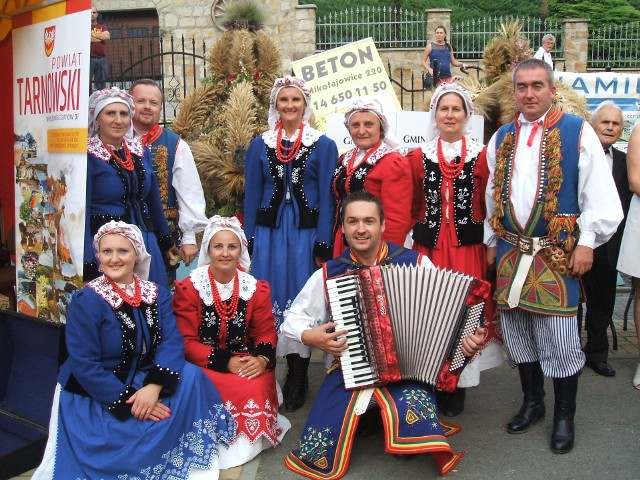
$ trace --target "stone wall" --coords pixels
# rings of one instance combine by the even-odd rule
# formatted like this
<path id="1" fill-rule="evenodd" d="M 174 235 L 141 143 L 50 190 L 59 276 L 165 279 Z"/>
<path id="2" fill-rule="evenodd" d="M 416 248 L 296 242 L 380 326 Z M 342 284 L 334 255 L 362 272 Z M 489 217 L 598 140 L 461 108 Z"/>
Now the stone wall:
<path id="1" fill-rule="evenodd" d="M 214 23 L 212 12 L 216 0 L 94 0 L 93 4 L 98 10 L 103 12 L 148 9 L 154 9 L 158 12 L 160 32 L 164 35 L 172 34 L 177 38 L 183 36 L 187 39 L 194 38 L 200 43 L 203 39 L 207 45 L 211 45 L 220 35 L 222 30 Z M 298 0 L 258 0 L 265 8 L 267 20 L 265 28 L 280 46 L 283 60 L 283 72 L 289 72 L 291 60 L 299 59 L 314 53 L 316 40 L 315 30 L 317 6 L 313 5 L 298 5 Z"/>
<path id="2" fill-rule="evenodd" d="M 195 38 L 198 43 L 204 40 L 208 46 L 216 41 L 222 30 L 214 23 L 212 9 L 218 0 L 95 0 L 94 5 L 101 11 L 121 11 L 143 9 L 155 9 L 158 14 L 161 34 L 173 34 L 176 39 L 183 35 L 186 39 Z M 291 62 L 316 53 L 316 27 L 317 9 L 315 5 L 298 5 L 298 0 L 257 0 L 265 6 L 267 18 L 265 29 L 280 47 L 282 56 L 282 73 L 291 73 Z M 563 23 L 564 53 L 556 68 L 580 72 L 586 71 L 588 55 L 588 20 L 572 19 Z M 392 78 L 399 79 L 401 73 L 404 78 L 404 85 L 409 89 L 412 72 L 415 76 L 412 87 L 416 89 L 421 88 L 421 76 L 423 69 L 421 64 L 422 48 L 418 49 L 405 49 L 379 50 L 385 65 L 390 65 Z M 450 33 L 451 17 L 451 9 L 426 9 L 425 16 L 426 39 L 431 42 L 436 26 L 443 25 Z M 187 75 L 193 74 L 193 69 L 203 68 L 199 63 L 187 67 Z M 470 65 L 478 65 L 480 61 L 458 58 Z M 400 89 L 396 85 L 396 91 L 400 94 Z M 457 74 L 457 68 L 452 69 Z"/>

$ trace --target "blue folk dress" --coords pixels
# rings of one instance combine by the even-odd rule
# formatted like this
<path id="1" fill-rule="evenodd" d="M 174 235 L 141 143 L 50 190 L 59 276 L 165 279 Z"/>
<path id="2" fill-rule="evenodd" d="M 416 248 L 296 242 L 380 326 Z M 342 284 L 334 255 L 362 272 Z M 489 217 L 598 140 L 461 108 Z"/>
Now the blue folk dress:
<path id="1" fill-rule="evenodd" d="M 67 318 L 66 339 L 69 355 L 58 376 L 59 396 L 54 402 L 49 442 L 43 463 L 33 478 L 74 479 L 186 479 L 194 467 L 206 470 L 217 463 L 218 445 L 230 443 L 234 438 L 234 422 L 213 385 L 200 369 L 184 360 L 183 342 L 171 308 L 171 296 L 168 290 L 146 281 L 141 281 L 142 303 L 137 309 L 125 304 L 102 275 L 74 295 Z M 160 397 L 171 410 L 170 418 L 156 422 L 151 420 L 141 421 L 131 415 L 131 405 L 124 401 L 149 382 L 163 386 Z"/>
<path id="2" fill-rule="evenodd" d="M 283 314 L 311 275 L 317 268 L 314 257 L 331 258 L 332 232 L 335 204 L 331 189 L 333 174 L 337 164 L 338 154 L 336 144 L 322 133 L 305 124 L 302 134 L 302 143 L 299 152 L 291 162 L 286 163 L 279 160 L 276 153 L 277 133 L 271 129 L 253 140 L 246 153 L 245 176 L 245 230 L 252 252 L 251 274 L 257 279 L 268 281 L 271 287 L 274 314 L 278 333 L 283 320 Z M 294 343 L 280 335 L 276 354 L 302 353 Z M 284 147 L 292 147 L 294 138 L 301 133 L 297 131 L 292 140 L 282 140 Z"/>
<path id="3" fill-rule="evenodd" d="M 98 266 L 92 244 L 93 237 L 100 227 L 112 220 L 121 220 L 140 227 L 146 248 L 151 256 L 149 280 L 165 287 L 169 286 L 162 253 L 173 245 L 168 226 L 163 210 L 156 176 L 153 170 L 149 150 L 136 140 L 126 139 L 135 167 L 133 171 L 126 170 L 113 159 L 98 137 L 91 137 L 88 144 L 84 257 L 84 282 L 99 277 Z M 118 150 L 113 153 L 124 157 L 122 150 Z"/>

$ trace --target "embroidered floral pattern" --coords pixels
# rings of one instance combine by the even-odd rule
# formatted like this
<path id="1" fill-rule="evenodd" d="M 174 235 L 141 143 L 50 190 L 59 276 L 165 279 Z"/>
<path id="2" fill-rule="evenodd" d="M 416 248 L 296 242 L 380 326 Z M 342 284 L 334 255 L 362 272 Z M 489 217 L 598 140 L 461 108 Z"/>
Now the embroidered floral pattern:
<path id="1" fill-rule="evenodd" d="M 97 136 L 89 137 L 87 151 L 91 154 L 104 161 L 107 162 L 111 159 L 111 154 L 104 146 L 101 140 Z M 144 149 L 142 144 L 137 140 L 128 138 L 124 138 L 130 152 L 141 158 L 144 154 Z"/>
<path id="2" fill-rule="evenodd" d="M 224 406 L 230 412 L 236 423 L 237 427 L 237 436 L 245 436 L 252 445 L 262 437 L 266 438 L 271 444 L 276 445 L 278 433 L 277 422 L 277 409 L 268 399 L 264 400 L 264 406 L 261 407 L 254 399 L 250 398 L 243 407 L 238 407 L 229 400 L 226 401 Z"/>
<path id="3" fill-rule="evenodd" d="M 402 399 L 408 412 L 407 415 L 411 415 L 415 420 L 409 424 L 411 425 L 415 424 L 421 421 L 438 421 L 435 407 L 427 391 L 420 389 L 404 389 L 402 392 Z"/>
<path id="4" fill-rule="evenodd" d="M 317 464 L 326 458 L 328 448 L 334 445 L 334 435 L 329 427 L 327 427 L 321 430 L 317 430 L 314 428 L 308 428 L 306 432 L 304 432 L 300 441 L 300 446 L 299 457 L 303 460 L 313 464 Z"/>
<path id="5" fill-rule="evenodd" d="M 100 276 L 86 285 L 93 290 L 99 295 L 114 309 L 120 308 L 123 303 L 122 297 L 116 292 L 104 276 Z M 158 286 L 152 282 L 142 280 L 136 276 L 141 288 L 141 301 L 149 305 L 153 304 L 156 301 L 158 293 Z"/>

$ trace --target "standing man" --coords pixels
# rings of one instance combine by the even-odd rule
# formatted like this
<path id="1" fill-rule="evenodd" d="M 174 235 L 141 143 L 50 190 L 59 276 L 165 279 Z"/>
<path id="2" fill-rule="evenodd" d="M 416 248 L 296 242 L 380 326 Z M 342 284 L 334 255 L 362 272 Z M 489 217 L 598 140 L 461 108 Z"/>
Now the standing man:
<path id="1" fill-rule="evenodd" d="M 91 34 L 90 57 L 90 69 L 91 79 L 93 87 L 92 90 L 100 90 L 104 88 L 107 74 L 106 49 L 106 40 L 110 40 L 110 34 L 106 25 L 98 23 L 98 11 L 93 5 L 91 8 Z"/>
<path id="2" fill-rule="evenodd" d="M 551 34 L 545 34 L 542 39 L 542 44 L 534 55 L 534 58 L 545 61 L 551 68 L 553 71 L 554 67 L 554 62 L 552 57 L 551 52 L 555 45 L 556 41 L 555 36 Z"/>
<path id="3" fill-rule="evenodd" d="M 581 118 L 561 112 L 552 105 L 556 90 L 552 68 L 544 61 L 531 59 L 518 64 L 513 71 L 513 94 L 518 112 L 514 121 L 500 128 L 489 142 L 487 156 L 490 178 L 486 194 L 488 224 L 484 239 L 488 246 L 488 261 L 497 260 L 496 300 L 501 317 L 505 346 L 518 367 L 524 398 L 521 408 L 507 425 L 509 433 L 522 433 L 545 416 L 544 393 L 544 375 L 552 377 L 555 396 L 553 428 L 550 447 L 554 453 L 568 453 L 574 446 L 574 420 L 579 372 L 585 363 L 577 323 L 577 307 L 580 300 L 580 278 L 591 268 L 594 248 L 609 240 L 624 215 L 598 138 L 590 125 Z"/>
<path id="4" fill-rule="evenodd" d="M 381 241 L 385 223 L 381 200 L 369 193 L 360 189 L 343 200 L 342 215 L 343 231 L 349 247 L 338 257 L 327 262 L 312 275 L 285 314 L 282 331 L 286 336 L 332 355 L 335 360 L 320 388 L 302 433 L 299 450 L 291 451 L 285 459 L 285 467 L 299 474 L 314 479 L 338 479 L 345 475 L 348 467 L 356 429 L 362 419 L 367 423 L 384 418 L 386 451 L 396 454 L 430 453 L 438 466 L 441 474 L 445 475 L 455 467 L 462 455 L 451 450 L 439 421 L 435 399 L 431 387 L 415 381 L 402 381 L 364 390 L 346 390 L 339 362 L 340 356 L 346 348 L 346 330 L 333 331 L 337 324 L 331 321 L 325 287 L 325 279 L 367 266 L 393 264 L 417 265 L 432 268 L 430 260 L 418 252 Z M 480 328 L 462 340 L 464 354 L 471 356 L 482 347 L 487 330 Z M 377 404 L 377 408 L 371 408 L 364 413 L 372 398 Z"/>
<path id="5" fill-rule="evenodd" d="M 205 213 L 205 199 L 199 176 L 192 153 L 187 143 L 176 134 L 163 128 L 158 124 L 162 110 L 163 96 L 162 92 L 154 80 L 148 79 L 140 79 L 133 83 L 129 92 L 134 99 L 135 111 L 133 119 L 134 136 L 150 149 L 154 167 L 157 176 L 164 210 L 171 232 L 180 248 L 180 254 L 186 266 L 192 262 L 198 253 L 196 233 L 203 231 L 208 222 Z M 173 265 L 167 265 L 167 271 L 171 280 L 175 280 L 175 269 Z"/>
<path id="6" fill-rule="evenodd" d="M 590 122 L 594 129 L 604 150 L 624 212 L 624 217 L 615 234 L 604 244 L 595 249 L 593 268 L 582 277 L 586 295 L 586 304 L 585 327 L 587 334 L 587 340 L 583 350 L 586 355 L 586 365 L 594 370 L 597 374 L 605 376 L 615 376 L 616 370 L 607 363 L 609 347 L 607 329 L 611 322 L 615 305 L 617 276 L 617 263 L 624 227 L 632 196 L 629 186 L 626 164 L 626 154 L 614 148 L 613 144 L 620 138 L 623 127 L 623 113 L 612 101 L 603 101 L 593 113 Z"/>

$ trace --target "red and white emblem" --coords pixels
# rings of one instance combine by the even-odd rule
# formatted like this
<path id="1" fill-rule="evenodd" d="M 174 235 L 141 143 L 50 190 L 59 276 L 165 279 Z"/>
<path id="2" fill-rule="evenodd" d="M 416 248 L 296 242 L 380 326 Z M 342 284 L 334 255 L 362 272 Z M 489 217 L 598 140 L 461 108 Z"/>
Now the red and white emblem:
<path id="1" fill-rule="evenodd" d="M 44 41 L 45 53 L 48 58 L 52 53 L 54 48 L 56 31 L 56 26 L 45 27 L 44 34 Z"/>

